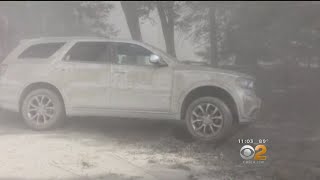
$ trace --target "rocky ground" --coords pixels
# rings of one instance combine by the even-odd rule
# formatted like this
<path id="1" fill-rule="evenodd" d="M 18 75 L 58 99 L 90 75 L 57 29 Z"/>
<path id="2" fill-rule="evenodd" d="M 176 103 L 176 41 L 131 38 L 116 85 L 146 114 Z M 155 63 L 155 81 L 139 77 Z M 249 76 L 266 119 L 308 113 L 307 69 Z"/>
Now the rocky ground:
<path id="1" fill-rule="evenodd" d="M 299 104 L 291 105 L 277 103 L 264 106 L 263 117 L 257 122 L 247 127 L 243 127 L 227 140 L 219 144 L 202 143 L 193 141 L 183 127 L 183 122 L 135 120 L 124 120 L 101 118 L 71 118 L 63 128 L 44 132 L 37 132 L 27 129 L 17 114 L 4 111 L 0 114 L 0 179 L 119 179 L 170 179 L 203 180 L 207 179 L 230 180 L 270 179 L 274 178 L 283 179 L 316 179 L 316 171 L 320 164 L 320 130 L 320 121 L 318 121 L 317 104 L 311 104 L 309 108 L 302 108 Z M 267 145 L 267 160 L 262 164 L 244 164 L 238 152 L 243 144 L 239 144 L 238 139 L 249 139 L 268 139 Z M 309 176 L 305 178 L 307 172 Z"/>

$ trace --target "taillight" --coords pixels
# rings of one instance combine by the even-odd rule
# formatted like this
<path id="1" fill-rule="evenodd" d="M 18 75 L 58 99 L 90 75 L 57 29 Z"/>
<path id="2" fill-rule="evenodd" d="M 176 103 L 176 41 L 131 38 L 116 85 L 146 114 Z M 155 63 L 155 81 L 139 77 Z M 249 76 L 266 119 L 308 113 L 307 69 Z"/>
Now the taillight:
<path id="1" fill-rule="evenodd" d="M 8 66 L 9 65 L 4 64 L 0 64 L 0 77 L 4 75 L 7 70 Z"/>

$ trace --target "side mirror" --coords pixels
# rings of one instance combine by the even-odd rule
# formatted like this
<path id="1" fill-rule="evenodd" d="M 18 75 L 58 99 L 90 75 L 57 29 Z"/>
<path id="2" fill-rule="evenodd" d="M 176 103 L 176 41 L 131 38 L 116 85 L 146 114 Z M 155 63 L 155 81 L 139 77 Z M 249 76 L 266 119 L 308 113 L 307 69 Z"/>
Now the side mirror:
<path id="1" fill-rule="evenodd" d="M 151 55 L 149 60 L 151 64 L 160 64 L 161 62 L 161 58 L 157 55 L 151 54 L 153 55 Z"/>
<path id="2" fill-rule="evenodd" d="M 163 67 L 161 66 L 167 66 L 166 62 L 162 60 L 162 58 L 160 56 L 156 55 L 152 54 L 154 55 L 151 55 L 149 61 L 150 63 L 155 65 Z"/>

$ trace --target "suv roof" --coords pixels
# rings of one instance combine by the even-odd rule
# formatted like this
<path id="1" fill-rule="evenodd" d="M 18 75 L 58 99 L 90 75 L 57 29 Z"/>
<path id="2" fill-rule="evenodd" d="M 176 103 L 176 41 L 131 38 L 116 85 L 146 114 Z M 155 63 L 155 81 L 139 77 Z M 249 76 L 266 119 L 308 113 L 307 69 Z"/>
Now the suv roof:
<path id="1" fill-rule="evenodd" d="M 33 43 L 42 42 L 48 42 L 65 41 L 100 41 L 117 42 L 135 43 L 138 43 L 136 44 L 143 43 L 138 41 L 133 40 L 123 39 L 109 39 L 101 37 L 89 36 L 68 36 L 64 37 L 41 37 L 37 38 L 25 39 L 21 40 L 21 42 L 35 42 Z"/>
<path id="2" fill-rule="evenodd" d="M 176 58 L 172 57 L 166 53 L 162 50 L 151 45 L 150 44 L 139 41 L 124 39 L 109 39 L 101 37 L 91 36 L 67 36 L 65 37 L 44 37 L 25 39 L 21 40 L 18 47 L 17 47 L 5 58 L 3 62 L 8 63 L 16 53 L 17 50 L 20 51 L 22 47 L 24 49 L 32 45 L 46 43 L 63 42 L 67 42 L 88 41 L 94 41 L 109 42 L 130 43 L 131 43 L 143 46 L 143 47 L 147 47 L 157 52 L 165 57 L 167 57 L 168 61 L 173 62 L 174 62 Z"/>

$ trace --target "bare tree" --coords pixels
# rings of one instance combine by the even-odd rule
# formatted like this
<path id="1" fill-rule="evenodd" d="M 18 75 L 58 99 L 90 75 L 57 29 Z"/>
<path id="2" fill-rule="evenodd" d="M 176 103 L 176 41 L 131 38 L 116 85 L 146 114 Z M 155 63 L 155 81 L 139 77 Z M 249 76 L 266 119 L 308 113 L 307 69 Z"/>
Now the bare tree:
<path id="1" fill-rule="evenodd" d="M 7 53 L 7 44 L 8 28 L 8 20 L 6 16 L 1 15 L 0 18 L 0 52 L 1 50 L 0 58 L 1 58 L 0 60 L 2 60 L 2 59 Z"/>
<path id="2" fill-rule="evenodd" d="M 156 7 L 158 11 L 161 24 L 164 37 L 166 46 L 167 52 L 168 53 L 173 56 L 176 57 L 175 44 L 174 36 L 175 38 L 174 29 L 175 24 L 174 21 L 175 16 L 174 7 L 174 1 L 159 1 L 156 3 Z"/>
<path id="3" fill-rule="evenodd" d="M 210 20 L 209 24 L 210 40 L 210 60 L 211 58 L 210 64 L 213 66 L 217 66 L 218 62 L 217 63 L 218 59 L 217 52 L 218 54 L 217 45 L 217 29 L 216 16 L 216 12 L 215 7 L 210 7 L 209 12 L 209 16 Z"/>
<path id="4" fill-rule="evenodd" d="M 140 27 L 139 16 L 138 9 L 139 5 L 137 1 L 121 1 L 121 5 L 126 18 L 127 23 L 132 39 L 135 40 L 142 41 L 142 37 Z"/>

